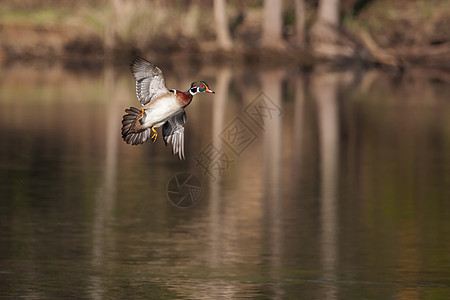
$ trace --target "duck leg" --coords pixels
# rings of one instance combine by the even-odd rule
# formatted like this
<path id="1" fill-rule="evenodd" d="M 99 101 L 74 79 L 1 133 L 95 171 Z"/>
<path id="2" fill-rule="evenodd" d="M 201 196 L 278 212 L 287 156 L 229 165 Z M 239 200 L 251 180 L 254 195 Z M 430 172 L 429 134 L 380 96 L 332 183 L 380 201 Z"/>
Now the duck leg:
<path id="1" fill-rule="evenodd" d="M 141 111 L 139 115 L 137 116 L 137 120 L 139 120 L 142 124 L 145 119 L 146 118 L 142 118 L 145 116 L 145 110 L 143 109 L 141 109 Z M 152 134 L 150 138 L 153 142 L 155 142 L 157 138 L 157 132 L 152 125 L 151 130 L 152 130 Z"/>
<path id="2" fill-rule="evenodd" d="M 153 125 L 151 128 L 152 132 L 151 139 L 154 143 L 155 142 L 157 138 L 157 132 L 154 128 Z"/>

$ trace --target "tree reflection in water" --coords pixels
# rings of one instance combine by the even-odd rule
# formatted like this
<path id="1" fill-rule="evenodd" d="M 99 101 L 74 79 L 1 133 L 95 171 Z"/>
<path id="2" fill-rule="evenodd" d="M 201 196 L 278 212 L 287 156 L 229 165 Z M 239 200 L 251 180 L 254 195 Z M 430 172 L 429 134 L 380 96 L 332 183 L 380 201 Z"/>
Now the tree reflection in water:
<path id="1" fill-rule="evenodd" d="M 330 72 L 317 69 L 310 73 L 300 73 L 292 69 L 260 71 L 242 68 L 206 68 L 194 72 L 186 68 L 173 76 L 167 72 L 171 87 L 183 86 L 197 76 L 206 80 L 217 93 L 213 100 L 198 98 L 189 107 L 190 121 L 186 129 L 186 161 L 178 161 L 166 147 L 155 147 L 150 143 L 136 148 L 120 141 L 120 121 L 122 108 L 135 101 L 133 80 L 126 69 L 105 68 L 100 74 L 70 73 L 59 67 L 45 72 L 11 68 L 1 70 L 0 126 L 1 206 L 0 248 L 2 296 L 123 298 L 132 294 L 138 297 L 181 298 L 240 297 L 357 298 L 364 294 L 368 299 L 442 296 L 448 299 L 447 271 L 444 266 L 450 252 L 448 237 L 450 205 L 448 201 L 450 126 L 448 121 L 450 90 L 448 85 L 412 75 L 406 80 L 394 80 L 390 75 L 375 70 L 366 72 Z M 190 171 L 203 179 L 203 195 L 198 205 L 189 209 L 177 209 L 166 200 L 165 190 L 168 180 L 179 171 Z M 234 161 L 228 168 L 211 176 L 197 168 L 195 158 L 211 141 Z M 223 137 L 224 130 L 237 117 L 256 135 L 241 153 L 234 153 Z M 261 91 L 284 112 L 275 118 L 266 118 L 262 128 L 245 112 Z"/>

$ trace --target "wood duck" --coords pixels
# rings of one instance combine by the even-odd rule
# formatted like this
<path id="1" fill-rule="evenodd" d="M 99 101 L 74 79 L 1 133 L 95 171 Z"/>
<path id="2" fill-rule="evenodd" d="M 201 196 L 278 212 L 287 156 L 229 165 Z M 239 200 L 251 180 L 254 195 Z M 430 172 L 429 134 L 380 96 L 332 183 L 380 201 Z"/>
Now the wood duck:
<path id="1" fill-rule="evenodd" d="M 175 156 L 177 153 L 180 159 L 184 159 L 184 125 L 186 121 L 185 107 L 189 105 L 195 94 L 204 92 L 214 93 L 204 81 L 196 81 L 192 83 L 189 89 L 184 92 L 173 89 L 170 90 L 166 87 L 164 77 L 161 69 L 141 57 L 137 57 L 130 65 L 131 72 L 136 81 L 136 91 L 137 97 L 142 106 L 140 109 L 133 107 L 126 109 L 122 121 L 122 138 L 127 144 L 138 145 L 144 143 L 150 138 L 154 143 L 157 138 L 157 131 L 154 129 L 162 126 L 163 139 L 167 147 L 168 142 L 172 144 L 172 151 Z"/>

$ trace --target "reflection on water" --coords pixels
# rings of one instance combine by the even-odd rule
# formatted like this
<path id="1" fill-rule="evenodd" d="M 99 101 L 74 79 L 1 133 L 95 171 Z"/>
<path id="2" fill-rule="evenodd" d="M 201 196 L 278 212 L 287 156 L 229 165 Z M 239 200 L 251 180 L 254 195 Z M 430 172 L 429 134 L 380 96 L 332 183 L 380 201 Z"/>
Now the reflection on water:
<path id="1" fill-rule="evenodd" d="M 337 195 L 338 163 L 338 135 L 339 131 L 338 112 L 338 101 L 339 73 L 324 73 L 316 72 L 312 77 L 312 90 L 315 95 L 317 103 L 319 134 L 320 170 L 320 205 L 321 241 L 320 239 L 321 251 L 321 257 L 324 273 L 324 278 L 329 281 L 333 281 L 337 280 L 335 273 L 336 269 L 336 260 L 338 245 L 337 233 L 339 229 L 339 224 L 337 220 L 337 208 L 336 199 Z M 326 290 L 325 294 L 327 299 L 336 299 L 336 288 L 333 287 Z"/>
<path id="2" fill-rule="evenodd" d="M 307 74 L 290 69 L 271 70 L 258 73 L 253 70 L 224 68 L 206 68 L 199 71 L 185 70 L 175 76 L 172 70 L 165 71 L 168 86 L 183 89 L 193 80 L 206 80 L 216 92 L 214 99 L 198 96 L 189 107 L 186 134 L 186 161 L 179 161 L 161 140 L 138 147 L 127 146 L 120 138 L 120 121 L 124 108 L 137 103 L 134 93 L 134 82 L 127 69 L 106 68 L 98 73 L 71 73 L 57 67 L 43 71 L 14 67 L 0 72 L 0 217 L 0 296 L 40 298 L 168 298 L 213 299 L 217 298 L 386 299 L 449 299 L 450 229 L 450 86 L 442 81 L 429 79 L 423 74 L 407 74 L 399 78 L 378 71 L 362 72 L 331 72 L 319 68 Z M 166 198 L 167 181 L 178 172 L 190 172 L 202 179 L 202 198 L 195 207 L 187 209 L 176 208 Z"/>

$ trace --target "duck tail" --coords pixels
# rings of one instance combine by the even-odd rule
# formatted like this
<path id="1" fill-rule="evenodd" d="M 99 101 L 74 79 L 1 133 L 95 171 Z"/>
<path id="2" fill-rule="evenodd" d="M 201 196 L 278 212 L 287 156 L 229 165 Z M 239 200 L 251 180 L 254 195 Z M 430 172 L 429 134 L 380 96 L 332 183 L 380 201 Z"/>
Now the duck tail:
<path id="1" fill-rule="evenodd" d="M 138 145 L 143 143 L 147 141 L 151 135 L 151 128 L 146 128 L 143 126 L 143 122 L 146 116 L 145 112 L 134 107 L 129 107 L 131 108 L 125 110 L 126 114 L 122 117 L 122 130 L 121 128 L 122 139 L 128 144 L 134 145 Z"/>

